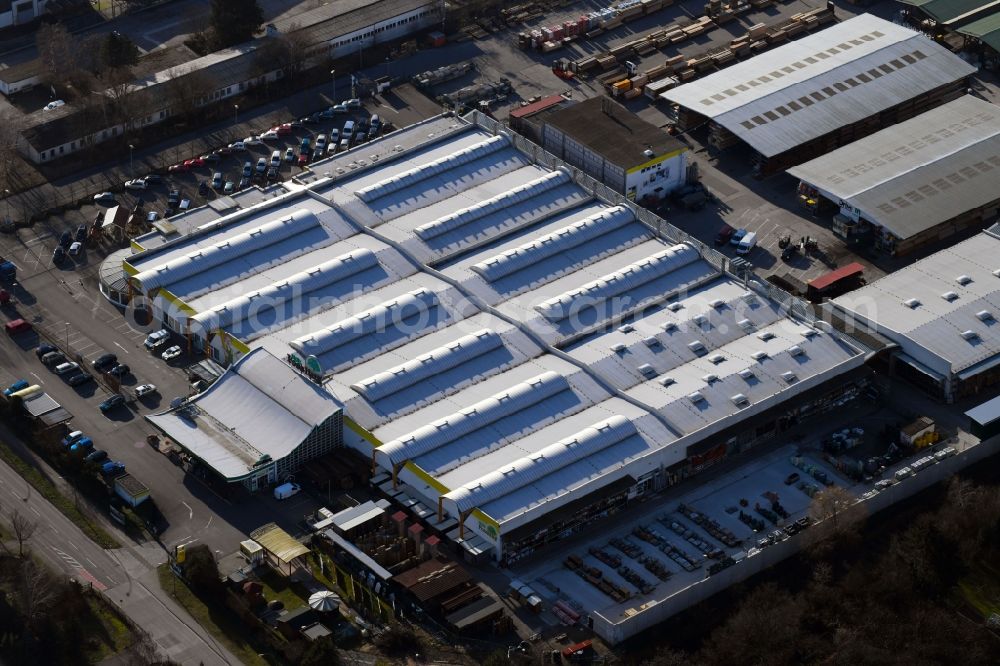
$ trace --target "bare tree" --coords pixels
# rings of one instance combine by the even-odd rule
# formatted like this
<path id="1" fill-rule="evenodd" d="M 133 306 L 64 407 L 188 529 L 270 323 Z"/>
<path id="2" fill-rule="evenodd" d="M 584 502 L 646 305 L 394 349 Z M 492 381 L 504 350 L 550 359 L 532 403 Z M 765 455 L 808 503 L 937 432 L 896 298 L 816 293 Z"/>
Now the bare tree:
<path id="1" fill-rule="evenodd" d="M 862 520 L 867 515 L 864 507 L 847 489 L 834 485 L 817 492 L 809 506 L 809 516 L 818 524 L 807 531 L 809 545 L 816 546 L 822 543 L 827 546 L 833 545 L 834 541 L 845 542 L 858 535 Z M 824 554 L 820 548 L 818 554 Z"/>
<path id="2" fill-rule="evenodd" d="M 13 190 L 14 180 L 19 174 L 16 168 L 19 153 L 23 143 L 24 115 L 9 109 L 0 111 L 0 194 L 4 190 L 9 189 Z"/>
<path id="3" fill-rule="evenodd" d="M 168 79 L 162 84 L 164 92 L 163 99 L 172 116 L 186 116 L 191 114 L 205 103 L 206 98 L 213 92 L 213 84 L 211 78 L 202 71 L 177 67 L 168 71 Z"/>
<path id="4" fill-rule="evenodd" d="M 33 536 L 39 525 L 22 514 L 15 509 L 10 513 L 10 521 L 14 536 L 18 544 L 18 557 L 23 559 L 24 553 L 24 546 Z"/>
<path id="5" fill-rule="evenodd" d="M 144 631 L 133 641 L 124 654 L 125 662 L 129 666 L 147 666 L 161 662 L 156 643 Z"/>
<path id="6" fill-rule="evenodd" d="M 59 595 L 58 583 L 50 573 L 29 558 L 22 561 L 16 591 L 16 599 L 21 612 L 29 626 L 33 626 L 46 612 Z"/>
<path id="7" fill-rule="evenodd" d="M 36 44 L 40 58 L 45 68 L 45 80 L 47 84 L 65 86 L 79 68 L 77 56 L 77 40 L 62 23 L 55 24 L 42 24 L 37 31 Z"/>

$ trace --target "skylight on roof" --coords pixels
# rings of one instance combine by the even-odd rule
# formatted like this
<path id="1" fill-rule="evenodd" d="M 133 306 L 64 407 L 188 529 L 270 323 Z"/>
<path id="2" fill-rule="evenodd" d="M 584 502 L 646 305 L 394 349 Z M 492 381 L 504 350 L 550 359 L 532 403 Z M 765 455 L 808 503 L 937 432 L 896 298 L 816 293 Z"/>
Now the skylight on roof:
<path id="1" fill-rule="evenodd" d="M 730 397 L 734 404 L 741 407 L 744 406 L 749 405 L 749 399 L 743 394 L 736 394 Z"/>
<path id="2" fill-rule="evenodd" d="M 684 307 L 681 303 L 677 302 L 673 302 L 666 306 L 670 311 L 674 312 L 678 311 Z"/>
<path id="3" fill-rule="evenodd" d="M 976 313 L 977 318 L 984 322 L 989 321 L 994 319 L 993 314 L 987 310 L 983 310 Z"/>
<path id="4" fill-rule="evenodd" d="M 921 305 L 921 303 L 918 299 L 914 298 L 910 298 L 903 301 L 903 304 L 911 309 L 914 309 Z"/>
<path id="5" fill-rule="evenodd" d="M 688 395 L 688 399 L 693 403 L 696 404 L 705 400 L 704 396 L 699 392 L 696 391 Z"/>
<path id="6" fill-rule="evenodd" d="M 958 294 L 952 291 L 947 291 L 940 296 L 945 300 L 949 302 L 953 302 L 955 300 L 959 298 Z"/>
<path id="7" fill-rule="evenodd" d="M 819 335 L 819 333 L 816 329 L 807 328 L 800 331 L 800 332 L 803 337 L 809 339 Z"/>
<path id="8" fill-rule="evenodd" d="M 795 373 L 791 371 L 787 371 L 782 373 L 781 377 L 788 383 L 792 383 L 797 381 L 797 377 Z"/>
<path id="9" fill-rule="evenodd" d="M 714 299 L 709 303 L 710 307 L 717 310 L 723 308 L 725 305 L 725 301 L 721 299 Z"/>
<path id="10" fill-rule="evenodd" d="M 755 327 L 752 321 L 748 319 L 743 319 L 736 322 L 744 331 L 750 331 Z"/>
<path id="11" fill-rule="evenodd" d="M 766 342 L 776 337 L 774 333 L 769 331 L 761 332 L 757 337 L 761 340 Z"/>
<path id="12" fill-rule="evenodd" d="M 643 364 L 637 368 L 640 373 L 647 377 L 656 377 L 657 373 L 651 364 Z"/>
<path id="13" fill-rule="evenodd" d="M 739 371 L 739 376 L 743 379 L 748 381 L 756 377 L 753 371 L 749 369 L 744 369 Z"/>
<path id="14" fill-rule="evenodd" d="M 767 351 L 760 350 L 755 352 L 750 356 L 757 361 L 761 361 L 768 358 Z"/>
<path id="15" fill-rule="evenodd" d="M 625 352 L 627 348 L 625 344 L 618 343 L 610 347 L 611 351 L 618 354 L 621 354 Z"/>
<path id="16" fill-rule="evenodd" d="M 788 350 L 789 354 L 794 357 L 803 356 L 805 352 L 802 348 L 797 345 L 792 345 Z"/>
<path id="17" fill-rule="evenodd" d="M 656 347 L 660 345 L 660 341 L 655 337 L 653 336 L 643 337 L 643 342 L 647 347 L 652 348 Z"/>
<path id="18" fill-rule="evenodd" d="M 622 333 L 629 333 L 635 331 L 634 327 L 630 324 L 626 324 L 619 327 L 618 331 Z"/>
<path id="19" fill-rule="evenodd" d="M 670 332 L 676 330 L 677 328 L 677 324 L 673 322 L 666 322 L 663 326 L 663 330 L 666 332 Z"/>
<path id="20" fill-rule="evenodd" d="M 725 361 L 725 356 L 721 354 L 715 354 L 710 356 L 708 360 L 713 364 L 717 365 Z"/>
<path id="21" fill-rule="evenodd" d="M 719 380 L 719 376 L 710 373 L 703 376 L 702 379 L 706 384 L 711 385 Z"/>
<path id="22" fill-rule="evenodd" d="M 967 330 L 961 333 L 961 335 L 964 339 L 968 341 L 972 341 L 978 339 L 979 335 L 974 331 L 970 330 Z"/>
<path id="23" fill-rule="evenodd" d="M 667 376 L 660 379 L 660 384 L 666 387 L 670 386 L 676 383 L 675 379 L 669 376 Z"/>
<path id="24" fill-rule="evenodd" d="M 964 274 L 959 276 L 955 279 L 958 284 L 964 286 L 972 282 L 972 278 L 969 276 Z"/>

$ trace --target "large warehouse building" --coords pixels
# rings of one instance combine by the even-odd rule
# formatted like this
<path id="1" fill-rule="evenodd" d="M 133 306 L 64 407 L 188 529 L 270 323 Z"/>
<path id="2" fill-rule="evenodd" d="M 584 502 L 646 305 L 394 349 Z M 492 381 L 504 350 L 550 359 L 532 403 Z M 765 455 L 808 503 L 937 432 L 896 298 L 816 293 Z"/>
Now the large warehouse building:
<path id="1" fill-rule="evenodd" d="M 558 161 L 477 113 L 475 123 L 452 117 L 432 119 L 314 166 L 317 180 L 126 259 L 131 289 L 149 299 L 158 319 L 222 362 L 252 358 L 260 346 L 322 384 L 345 410 L 345 443 L 365 453 L 381 471 L 378 483 L 423 505 L 464 548 L 510 563 L 623 507 L 633 500 L 772 437 L 802 418 L 834 408 L 866 381 L 865 351 L 826 327 L 811 326 L 805 308 L 780 306 L 768 294 L 788 298 L 759 282 L 735 280 L 724 271 L 727 259 L 665 224 L 673 240 L 656 237 L 657 219 L 621 196 L 609 201 L 594 198 L 594 181 L 563 167 L 552 168 Z"/>
<path id="2" fill-rule="evenodd" d="M 710 142 L 718 149 L 745 142 L 754 152 L 755 170 L 764 175 L 783 170 L 868 135 L 888 125 L 905 120 L 960 95 L 975 68 L 922 34 L 868 14 L 863 14 L 664 93 L 664 97 L 679 106 L 678 123 L 681 129 L 690 129 L 710 121 Z"/>
<path id="3" fill-rule="evenodd" d="M 820 195 L 839 206 L 840 212 L 834 221 L 834 230 L 844 236 L 873 231 L 875 246 L 894 254 L 906 254 L 921 246 L 996 217 L 1000 195 L 1000 108 L 973 96 L 967 95 L 789 170 L 790 174 L 800 179 L 800 194 L 812 198 Z"/>
<path id="4" fill-rule="evenodd" d="M 996 334 L 1000 313 L 1000 225 L 996 225 L 974 237 L 927 257 L 857 290 L 835 299 L 827 305 L 848 323 L 862 330 L 873 330 L 898 344 L 894 366 L 895 371 L 934 394 L 950 401 L 978 393 L 1000 379 L 1000 339 Z"/>

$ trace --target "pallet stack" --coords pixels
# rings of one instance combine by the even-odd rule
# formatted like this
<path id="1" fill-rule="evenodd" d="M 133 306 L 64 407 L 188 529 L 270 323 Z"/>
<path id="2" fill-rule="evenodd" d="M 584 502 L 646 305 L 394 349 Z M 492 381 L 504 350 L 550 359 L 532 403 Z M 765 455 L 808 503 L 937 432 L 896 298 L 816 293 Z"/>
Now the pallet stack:
<path id="1" fill-rule="evenodd" d="M 723 150 L 737 144 L 738 140 L 735 135 L 718 123 L 712 122 L 709 130 L 708 143 L 714 148 L 718 150 Z"/>

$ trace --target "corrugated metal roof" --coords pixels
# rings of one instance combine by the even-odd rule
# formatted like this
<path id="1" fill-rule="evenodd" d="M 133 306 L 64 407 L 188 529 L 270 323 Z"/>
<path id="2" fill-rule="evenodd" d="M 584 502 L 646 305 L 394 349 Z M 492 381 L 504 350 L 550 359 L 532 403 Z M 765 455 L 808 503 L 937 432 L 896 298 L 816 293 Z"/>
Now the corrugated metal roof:
<path id="1" fill-rule="evenodd" d="M 938 22 L 947 25 L 959 24 L 1000 5 L 1000 0 L 899 0 L 900 3 L 918 7 L 929 16 Z"/>
<path id="2" fill-rule="evenodd" d="M 843 201 L 860 210 L 865 218 L 885 227 L 899 238 L 905 239 L 1000 197 L 1000 108 L 969 94 L 911 119 L 892 126 L 791 169 L 788 173 L 817 188 L 834 201 Z"/>
<path id="3" fill-rule="evenodd" d="M 925 93 L 973 74 L 976 69 L 925 36 L 869 14 L 861 15 L 664 93 L 666 98 L 716 121 L 764 155 L 770 157 Z"/>
<path id="4" fill-rule="evenodd" d="M 310 552 L 309 548 L 298 541 L 273 522 L 251 531 L 251 538 L 284 563 L 289 563 L 299 557 L 306 555 Z"/>
<path id="5" fill-rule="evenodd" d="M 881 333 L 898 344 L 904 352 L 942 375 L 955 374 L 1000 356 L 1000 336 L 998 332 L 1000 317 L 1000 239 L 984 231 L 974 237 L 931 255 L 833 301 L 836 307 L 855 314 L 860 326 L 869 321 Z"/>
<path id="6" fill-rule="evenodd" d="M 1000 395 L 965 412 L 965 416 L 982 425 L 986 425 L 1000 419 Z"/>

